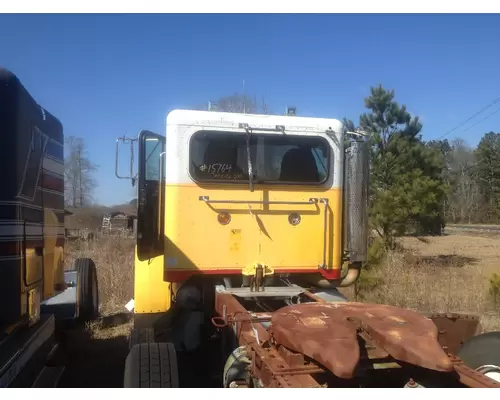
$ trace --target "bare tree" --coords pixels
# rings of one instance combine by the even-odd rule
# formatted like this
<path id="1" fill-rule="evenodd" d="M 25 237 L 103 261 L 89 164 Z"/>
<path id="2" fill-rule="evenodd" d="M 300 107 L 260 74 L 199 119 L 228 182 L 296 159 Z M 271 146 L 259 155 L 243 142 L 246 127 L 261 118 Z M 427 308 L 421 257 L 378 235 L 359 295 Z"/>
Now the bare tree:
<path id="1" fill-rule="evenodd" d="M 462 139 L 455 139 L 451 144 L 451 149 L 448 159 L 448 169 L 451 186 L 451 192 L 449 195 L 449 209 L 451 216 L 452 222 L 464 222 L 471 223 L 477 216 L 481 202 L 481 196 L 480 189 L 477 183 L 476 174 L 476 161 L 473 149 L 468 146 Z"/>
<path id="2" fill-rule="evenodd" d="M 271 114 L 269 107 L 264 98 L 261 99 L 260 105 L 255 96 L 251 97 L 245 94 L 234 93 L 236 94 L 221 97 L 217 101 L 211 102 L 213 109 L 217 111 L 237 113 L 258 114 Z M 206 107 L 201 106 L 197 106 L 196 109 L 206 109 Z"/>
<path id="3" fill-rule="evenodd" d="M 80 208 L 91 205 L 93 201 L 93 194 L 98 185 L 93 173 L 98 171 L 98 166 L 90 161 L 85 143 L 83 139 L 78 137 L 70 136 L 65 139 L 66 148 L 65 167 L 65 197 L 67 205 Z"/>

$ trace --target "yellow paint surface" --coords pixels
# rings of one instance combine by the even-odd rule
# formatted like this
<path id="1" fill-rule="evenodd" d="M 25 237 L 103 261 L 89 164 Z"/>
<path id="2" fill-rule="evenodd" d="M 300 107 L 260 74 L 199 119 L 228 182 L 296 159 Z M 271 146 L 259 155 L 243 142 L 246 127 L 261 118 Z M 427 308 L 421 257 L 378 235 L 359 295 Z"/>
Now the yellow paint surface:
<path id="1" fill-rule="evenodd" d="M 136 248 L 135 255 L 134 290 L 134 312 L 139 313 L 151 313 L 164 312 L 170 308 L 171 300 L 171 284 L 163 281 L 163 268 L 164 257 L 160 256 L 147 260 L 142 261 L 138 259 Z"/>
<path id="2" fill-rule="evenodd" d="M 195 185 L 169 185 L 166 189 L 166 217 L 165 221 L 166 243 L 166 256 L 171 262 L 166 265 L 166 270 L 196 270 L 241 269 L 255 263 L 267 265 L 275 270 L 294 269 L 313 269 L 323 262 L 325 228 L 327 236 L 326 263 L 331 268 L 341 268 L 341 192 L 338 188 L 320 192 L 305 188 L 301 190 L 285 190 L 272 187 L 262 188 L 256 187 L 254 192 L 250 192 L 247 186 L 238 185 L 238 190 L 219 187 L 202 188 Z M 326 210 L 327 220 L 325 225 L 325 204 L 290 205 L 286 204 L 208 204 L 199 200 L 199 196 L 209 196 L 210 200 L 271 201 L 307 201 L 311 198 L 327 198 L 329 203 Z M 223 211 L 230 213 L 232 219 L 228 225 L 221 225 L 216 216 Z M 292 212 L 301 215 L 301 222 L 295 226 L 289 224 L 288 217 Z"/>
<path id="3" fill-rule="evenodd" d="M 325 205 L 321 203 L 300 205 L 282 204 L 277 205 L 251 204 L 208 204 L 199 200 L 199 196 L 208 196 L 212 200 L 271 201 L 307 201 L 311 198 L 328 198 L 326 226 L 327 241 L 326 260 L 328 267 L 340 269 L 342 263 L 341 220 L 342 194 L 340 189 L 320 190 L 301 188 L 255 187 L 254 192 L 250 192 L 247 186 L 225 186 L 205 188 L 192 184 L 188 185 L 167 185 L 165 191 L 166 206 L 165 219 L 165 255 L 142 261 L 135 257 L 135 287 L 134 300 L 136 313 L 147 313 L 164 312 L 170 308 L 172 295 L 170 283 L 164 281 L 164 271 L 204 271 L 214 273 L 220 270 L 242 270 L 257 263 L 268 266 L 276 272 L 291 270 L 317 269 L 323 261 L 325 222 Z M 232 217 L 228 225 L 221 225 L 216 218 L 221 211 L 229 212 Z M 301 222 L 295 226 L 289 224 L 288 217 L 292 212 L 301 215 Z"/>

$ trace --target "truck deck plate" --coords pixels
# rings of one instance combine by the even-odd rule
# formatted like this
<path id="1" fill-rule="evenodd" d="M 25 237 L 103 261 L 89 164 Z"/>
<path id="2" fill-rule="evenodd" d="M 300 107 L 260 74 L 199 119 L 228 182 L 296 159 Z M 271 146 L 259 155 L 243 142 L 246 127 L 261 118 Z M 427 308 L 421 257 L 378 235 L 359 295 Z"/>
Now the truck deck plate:
<path id="1" fill-rule="evenodd" d="M 218 288 L 218 293 L 230 294 L 242 298 L 269 297 L 277 297 L 281 298 L 288 297 L 295 297 L 305 292 L 305 289 L 298 287 L 265 287 L 265 289 L 261 291 L 252 291 L 247 287 L 240 288 Z"/>

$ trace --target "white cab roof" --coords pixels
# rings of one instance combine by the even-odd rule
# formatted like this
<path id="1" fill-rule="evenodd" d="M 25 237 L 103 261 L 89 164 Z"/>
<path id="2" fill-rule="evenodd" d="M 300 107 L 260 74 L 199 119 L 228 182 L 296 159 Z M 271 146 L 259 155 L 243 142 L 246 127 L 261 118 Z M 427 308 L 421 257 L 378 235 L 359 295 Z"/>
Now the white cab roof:
<path id="1" fill-rule="evenodd" d="M 240 124 L 247 124 L 252 128 L 264 128 L 271 129 L 276 128 L 277 125 L 285 127 L 285 131 L 302 131 L 317 132 L 334 131 L 337 135 L 341 133 L 343 125 L 342 122 L 337 119 L 318 118 L 274 115 L 247 114 L 207 111 L 182 110 L 173 110 L 167 116 L 167 125 L 185 125 L 221 128 L 229 128 L 238 129 Z"/>

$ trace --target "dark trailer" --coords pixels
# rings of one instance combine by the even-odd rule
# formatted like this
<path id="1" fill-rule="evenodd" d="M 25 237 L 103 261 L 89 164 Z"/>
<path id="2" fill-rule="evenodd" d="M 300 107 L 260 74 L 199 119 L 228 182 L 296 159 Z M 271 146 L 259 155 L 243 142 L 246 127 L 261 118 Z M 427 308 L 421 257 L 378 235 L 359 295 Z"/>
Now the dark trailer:
<path id="1" fill-rule="evenodd" d="M 62 124 L 58 119 L 38 104 L 23 86 L 17 77 L 7 70 L 0 68 L 0 169 L 3 173 L 0 194 L 0 387 L 54 386 L 65 367 L 55 362 L 58 346 L 56 339 L 56 321 L 94 319 L 98 313 L 97 277 L 94 263 L 89 259 L 77 259 L 74 270 L 64 271 L 64 140 Z"/>

